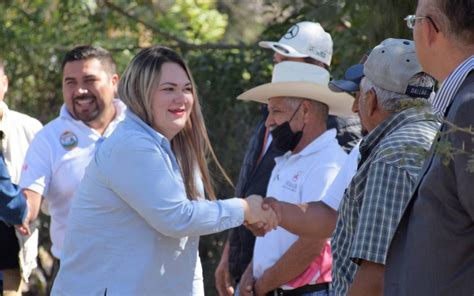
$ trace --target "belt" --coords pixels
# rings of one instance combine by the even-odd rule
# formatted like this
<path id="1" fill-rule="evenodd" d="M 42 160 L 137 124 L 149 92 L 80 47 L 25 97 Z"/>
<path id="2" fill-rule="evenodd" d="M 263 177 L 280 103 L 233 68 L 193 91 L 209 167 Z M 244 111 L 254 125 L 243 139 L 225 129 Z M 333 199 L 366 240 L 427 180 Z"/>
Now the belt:
<path id="1" fill-rule="evenodd" d="M 329 284 L 327 283 L 320 283 L 322 284 L 309 285 L 301 286 L 301 287 L 289 290 L 285 290 L 280 288 L 274 290 L 267 293 L 266 296 L 298 296 L 306 293 L 315 292 L 321 291 L 330 289 L 329 288 Z"/>

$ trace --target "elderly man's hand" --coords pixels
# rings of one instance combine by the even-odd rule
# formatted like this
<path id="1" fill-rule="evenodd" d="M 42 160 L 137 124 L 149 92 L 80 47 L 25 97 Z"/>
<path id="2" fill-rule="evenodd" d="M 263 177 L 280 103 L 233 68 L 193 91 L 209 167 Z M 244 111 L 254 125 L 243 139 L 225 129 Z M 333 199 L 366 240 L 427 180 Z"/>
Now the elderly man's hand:
<path id="1" fill-rule="evenodd" d="M 244 273 L 242 274 L 241 279 L 239 283 L 239 295 L 244 296 L 253 296 L 254 292 L 253 289 L 254 285 L 253 268 L 253 262 L 251 261 L 247 267 Z"/>
<path id="2" fill-rule="evenodd" d="M 262 207 L 263 197 L 256 195 L 252 195 L 245 199 L 247 203 L 247 206 L 245 218 L 245 225 L 251 230 L 256 232 L 260 236 L 269 231 L 276 228 L 278 225 L 278 218 L 274 211 L 270 208 L 265 209 Z"/>
<path id="3" fill-rule="evenodd" d="M 280 223 L 282 219 L 282 210 L 280 206 L 280 202 L 276 199 L 273 197 L 267 197 L 263 200 L 262 205 L 262 209 L 266 210 L 271 209 L 274 211 L 277 217 L 278 222 Z"/>

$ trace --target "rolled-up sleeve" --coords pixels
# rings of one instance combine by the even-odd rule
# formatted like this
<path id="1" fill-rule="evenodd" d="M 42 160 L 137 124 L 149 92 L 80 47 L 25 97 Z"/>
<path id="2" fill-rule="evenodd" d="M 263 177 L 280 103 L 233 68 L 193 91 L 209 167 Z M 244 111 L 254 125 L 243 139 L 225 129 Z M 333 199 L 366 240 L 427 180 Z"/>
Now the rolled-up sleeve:
<path id="1" fill-rule="evenodd" d="M 187 198 L 181 178 L 173 170 L 172 161 L 166 150 L 159 146 L 153 138 L 138 134 L 124 137 L 124 145 L 117 145 L 107 154 L 99 154 L 96 159 L 98 167 L 102 169 L 109 187 L 122 199 L 145 219 L 147 223 L 162 234 L 172 237 L 179 237 L 210 234 L 238 226 L 244 222 L 244 212 L 241 200 L 234 198 L 216 201 L 196 200 L 191 201 Z"/>

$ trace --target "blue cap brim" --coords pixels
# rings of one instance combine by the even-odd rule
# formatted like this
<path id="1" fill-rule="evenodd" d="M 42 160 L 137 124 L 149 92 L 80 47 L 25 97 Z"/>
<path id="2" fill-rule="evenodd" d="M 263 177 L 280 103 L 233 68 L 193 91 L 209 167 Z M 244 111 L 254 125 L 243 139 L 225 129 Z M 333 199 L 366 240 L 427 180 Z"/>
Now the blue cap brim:
<path id="1" fill-rule="evenodd" d="M 338 80 L 334 80 L 329 82 L 328 86 L 332 91 L 337 92 L 354 92 L 359 91 L 359 86 L 360 82 L 364 76 L 363 69 L 364 71 L 364 66 L 361 64 L 356 64 L 349 67 L 346 71 L 344 75 L 344 79 Z"/>
<path id="2" fill-rule="evenodd" d="M 356 83 L 360 83 L 361 80 L 364 76 L 364 65 L 362 64 L 357 64 L 350 66 L 346 71 L 344 75 L 344 79 L 352 81 Z"/>
<path id="3" fill-rule="evenodd" d="M 345 80 L 334 80 L 329 82 L 328 87 L 334 92 L 347 92 L 351 93 L 354 92 L 359 91 L 359 84 L 354 83 L 353 81 Z"/>

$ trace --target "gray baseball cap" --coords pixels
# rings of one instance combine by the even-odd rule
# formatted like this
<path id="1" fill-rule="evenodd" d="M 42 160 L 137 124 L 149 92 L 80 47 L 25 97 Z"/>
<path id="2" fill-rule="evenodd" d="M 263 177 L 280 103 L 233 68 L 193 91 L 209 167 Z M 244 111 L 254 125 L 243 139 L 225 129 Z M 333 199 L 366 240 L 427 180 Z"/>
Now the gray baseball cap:
<path id="1" fill-rule="evenodd" d="M 427 87 L 409 85 L 410 79 L 417 74 L 423 72 L 422 68 L 418 61 L 415 50 L 414 42 L 410 40 L 389 38 L 385 40 L 373 49 L 364 65 L 363 74 L 377 86 L 386 90 L 401 94 L 405 94 L 411 97 L 429 98 L 432 92 L 434 85 L 434 78 L 432 85 Z"/>

